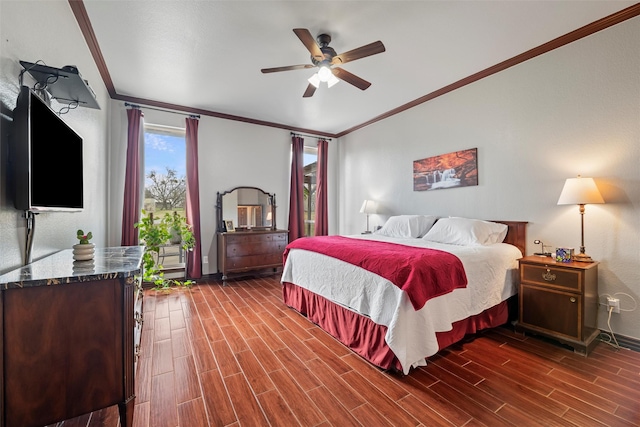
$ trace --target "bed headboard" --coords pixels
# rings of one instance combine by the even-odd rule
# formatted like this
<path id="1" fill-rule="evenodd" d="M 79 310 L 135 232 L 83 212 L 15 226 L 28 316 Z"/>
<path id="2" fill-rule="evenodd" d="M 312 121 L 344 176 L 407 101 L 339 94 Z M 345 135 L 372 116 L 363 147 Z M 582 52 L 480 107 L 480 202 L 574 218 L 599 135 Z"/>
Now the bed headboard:
<path id="1" fill-rule="evenodd" d="M 522 252 L 523 256 L 527 256 L 526 249 L 526 227 L 529 222 L 523 221 L 509 221 L 493 220 L 492 222 L 502 223 L 508 226 L 508 230 L 504 242 L 516 246 Z"/>

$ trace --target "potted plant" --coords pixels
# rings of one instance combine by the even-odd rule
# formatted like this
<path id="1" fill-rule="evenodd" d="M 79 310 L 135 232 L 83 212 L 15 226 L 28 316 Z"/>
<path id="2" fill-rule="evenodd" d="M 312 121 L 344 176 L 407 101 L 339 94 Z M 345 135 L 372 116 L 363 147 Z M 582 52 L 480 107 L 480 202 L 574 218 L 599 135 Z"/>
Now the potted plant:
<path id="1" fill-rule="evenodd" d="M 73 245 L 73 259 L 76 261 L 86 261 L 93 260 L 94 256 L 95 246 L 94 244 L 88 241 L 93 237 L 91 231 L 85 234 L 83 230 L 78 229 L 75 237 L 79 240 L 78 244 Z"/>
<path id="2" fill-rule="evenodd" d="M 163 276 L 161 271 L 162 266 L 157 264 L 158 254 L 159 256 L 160 246 L 164 245 L 169 240 L 170 235 L 165 225 L 161 222 L 156 222 L 152 213 L 147 214 L 145 210 L 142 210 L 142 215 L 140 222 L 133 224 L 139 231 L 139 242 L 145 246 L 143 257 L 144 274 L 143 279 L 146 282 L 154 282 Z"/>
<path id="3" fill-rule="evenodd" d="M 166 213 L 163 219 L 166 223 L 171 235 L 170 242 L 173 244 L 178 244 L 182 242 L 181 228 L 182 218 L 176 210 L 172 214 Z"/>
<path id="4" fill-rule="evenodd" d="M 192 251 L 195 244 L 195 240 L 191 227 L 187 222 L 185 217 L 180 215 L 176 210 L 172 214 L 166 213 L 162 220 L 162 221 L 166 226 L 169 231 L 171 236 L 170 241 L 173 244 L 180 244 L 185 251 Z"/>
<path id="5" fill-rule="evenodd" d="M 162 270 L 163 266 L 158 263 L 160 251 L 160 247 L 171 242 L 172 235 L 171 231 L 175 226 L 180 237 L 180 242 L 182 247 L 185 251 L 192 250 L 195 244 L 195 238 L 191 231 L 191 227 L 186 223 L 186 219 L 182 218 L 175 212 L 172 214 L 167 214 L 160 220 L 156 220 L 151 212 L 147 215 L 146 210 L 142 210 L 142 217 L 139 222 L 133 225 L 139 230 L 140 243 L 146 247 L 143 256 L 144 273 L 143 280 L 154 284 L 157 289 L 167 289 L 174 285 L 183 286 L 189 286 L 194 282 L 189 280 L 184 281 L 173 279 L 166 279 Z"/>

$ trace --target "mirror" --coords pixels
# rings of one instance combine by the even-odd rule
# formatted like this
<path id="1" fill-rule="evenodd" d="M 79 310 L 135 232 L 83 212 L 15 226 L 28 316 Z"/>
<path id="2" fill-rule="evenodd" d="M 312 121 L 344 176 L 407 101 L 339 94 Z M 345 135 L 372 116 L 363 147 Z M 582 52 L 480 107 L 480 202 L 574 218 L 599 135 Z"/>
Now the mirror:
<path id="1" fill-rule="evenodd" d="M 268 193 L 257 187 L 237 187 L 223 193 L 217 192 L 216 216 L 217 222 L 217 232 L 226 232 L 225 221 L 232 221 L 235 230 L 240 231 L 261 230 L 276 229 L 275 216 L 275 195 Z"/>

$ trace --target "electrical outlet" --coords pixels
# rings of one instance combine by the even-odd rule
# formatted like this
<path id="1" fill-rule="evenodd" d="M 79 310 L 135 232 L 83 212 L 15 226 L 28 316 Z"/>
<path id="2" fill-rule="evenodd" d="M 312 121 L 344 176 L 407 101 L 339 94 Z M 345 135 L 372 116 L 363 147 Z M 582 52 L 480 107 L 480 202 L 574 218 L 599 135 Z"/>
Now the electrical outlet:
<path id="1" fill-rule="evenodd" d="M 607 297 L 607 303 L 609 307 L 613 307 L 613 312 L 616 313 L 620 313 L 620 308 L 619 299 L 617 298 L 611 297 Z"/>

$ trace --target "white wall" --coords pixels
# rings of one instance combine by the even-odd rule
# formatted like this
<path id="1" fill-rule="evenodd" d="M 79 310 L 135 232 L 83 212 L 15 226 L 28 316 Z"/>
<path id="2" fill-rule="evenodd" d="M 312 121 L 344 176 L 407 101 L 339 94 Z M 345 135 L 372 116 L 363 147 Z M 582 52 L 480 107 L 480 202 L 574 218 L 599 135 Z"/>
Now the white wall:
<path id="1" fill-rule="evenodd" d="M 580 220 L 577 206 L 558 206 L 557 201 L 566 178 L 579 174 L 595 178 L 607 204 L 586 206 L 585 243 L 588 253 L 599 262 L 599 294 L 625 293 L 640 302 L 640 56 L 640 17 L 628 21 L 536 58 L 343 137 L 341 142 L 340 233 L 351 234 L 364 230 L 365 216 L 358 213 L 362 200 L 370 198 L 380 201 L 383 215 L 371 216 L 371 226 L 380 225 L 390 214 L 417 213 L 528 221 L 528 253 L 535 252 L 534 238 L 554 247 L 580 247 Z M 479 186 L 414 193 L 412 185 L 412 161 L 432 156 L 474 147 L 478 148 Z M 640 309 L 614 315 L 611 322 L 614 332 L 640 339 Z M 606 330 L 606 312 L 602 307 L 599 312 L 599 326 Z M 620 294 L 622 308 L 633 308 L 633 301 Z"/>
<path id="2" fill-rule="evenodd" d="M 600 294 L 620 293 L 622 308 L 632 307 L 625 293 L 640 301 L 640 161 L 640 18 L 635 18 L 436 99 L 330 143 L 330 233 L 357 233 L 365 229 L 365 216 L 358 213 L 362 200 L 370 198 L 380 201 L 383 214 L 371 217 L 371 226 L 380 225 L 389 214 L 414 212 L 529 221 L 529 253 L 536 238 L 554 246 L 579 246 L 579 217 L 576 207 L 555 205 L 565 179 L 580 174 L 595 177 L 607 204 L 588 206 L 585 219 L 587 252 L 599 261 Z M 0 273 L 22 265 L 25 222 L 13 207 L 7 164 L 11 114 L 18 91 L 19 60 L 42 60 L 52 66 L 76 65 L 96 93 L 101 110 L 78 108 L 63 118 L 85 138 L 85 210 L 81 213 L 55 213 L 38 215 L 34 259 L 73 245 L 77 227 L 93 231 L 96 246 L 119 245 L 124 151 L 126 147 L 126 116 L 122 102 L 111 102 L 67 1 L 0 1 Z M 290 135 L 287 131 L 203 116 L 200 125 L 200 184 L 203 256 L 210 257 L 203 274 L 215 273 L 215 193 L 240 185 L 258 186 L 277 195 L 279 228 L 287 227 Z M 412 192 L 411 171 L 413 160 L 477 146 L 480 186 L 425 192 Z M 611 322 L 614 332 L 640 339 L 640 310 L 614 315 Z M 146 122 L 183 127 L 183 116 L 146 110 Z M 600 328 L 606 328 L 606 315 L 600 310 Z"/>
<path id="3" fill-rule="evenodd" d="M 108 115 L 109 100 L 108 94 L 67 1 L 0 1 L 0 101 L 1 105 L 0 136 L 0 274 L 23 265 L 26 224 L 21 212 L 13 208 L 12 179 L 8 172 L 8 135 L 11 129 L 11 119 L 19 88 L 18 77 L 22 67 L 18 60 L 33 62 L 43 60 L 48 66 L 61 67 L 68 65 L 76 65 L 84 79 L 88 80 L 102 109 L 77 108 L 62 116 L 63 120 L 69 124 L 84 138 L 84 187 L 85 209 L 80 213 L 45 213 L 37 215 L 33 254 L 34 260 L 78 243 L 75 237 L 77 228 L 93 231 L 93 241 L 98 246 L 106 246 L 106 219 Z M 51 106 L 58 111 L 62 106 L 54 101 Z M 30 77 L 25 77 L 25 84 L 34 84 Z"/>
<path id="4" fill-rule="evenodd" d="M 289 131 L 210 117 L 202 115 L 199 126 L 199 163 L 202 257 L 208 257 L 208 263 L 203 263 L 203 274 L 217 274 L 216 220 L 215 215 L 216 193 L 226 191 L 238 186 L 254 186 L 277 196 L 276 222 L 278 229 L 287 229 L 288 223 L 289 201 L 291 136 Z M 112 191 L 110 195 L 112 210 L 109 235 L 112 244 L 119 245 L 122 210 L 122 194 L 124 170 L 122 164 L 126 155 L 126 132 L 127 122 L 124 102 L 113 102 L 112 111 L 111 131 L 114 138 L 111 143 L 112 172 L 118 170 L 111 178 Z M 336 233 L 338 229 L 337 218 L 337 166 L 338 140 L 330 141 L 329 178 L 329 223 L 331 232 Z M 183 127 L 185 116 L 142 107 L 146 123 Z M 316 144 L 318 139 L 306 137 L 305 144 Z"/>

